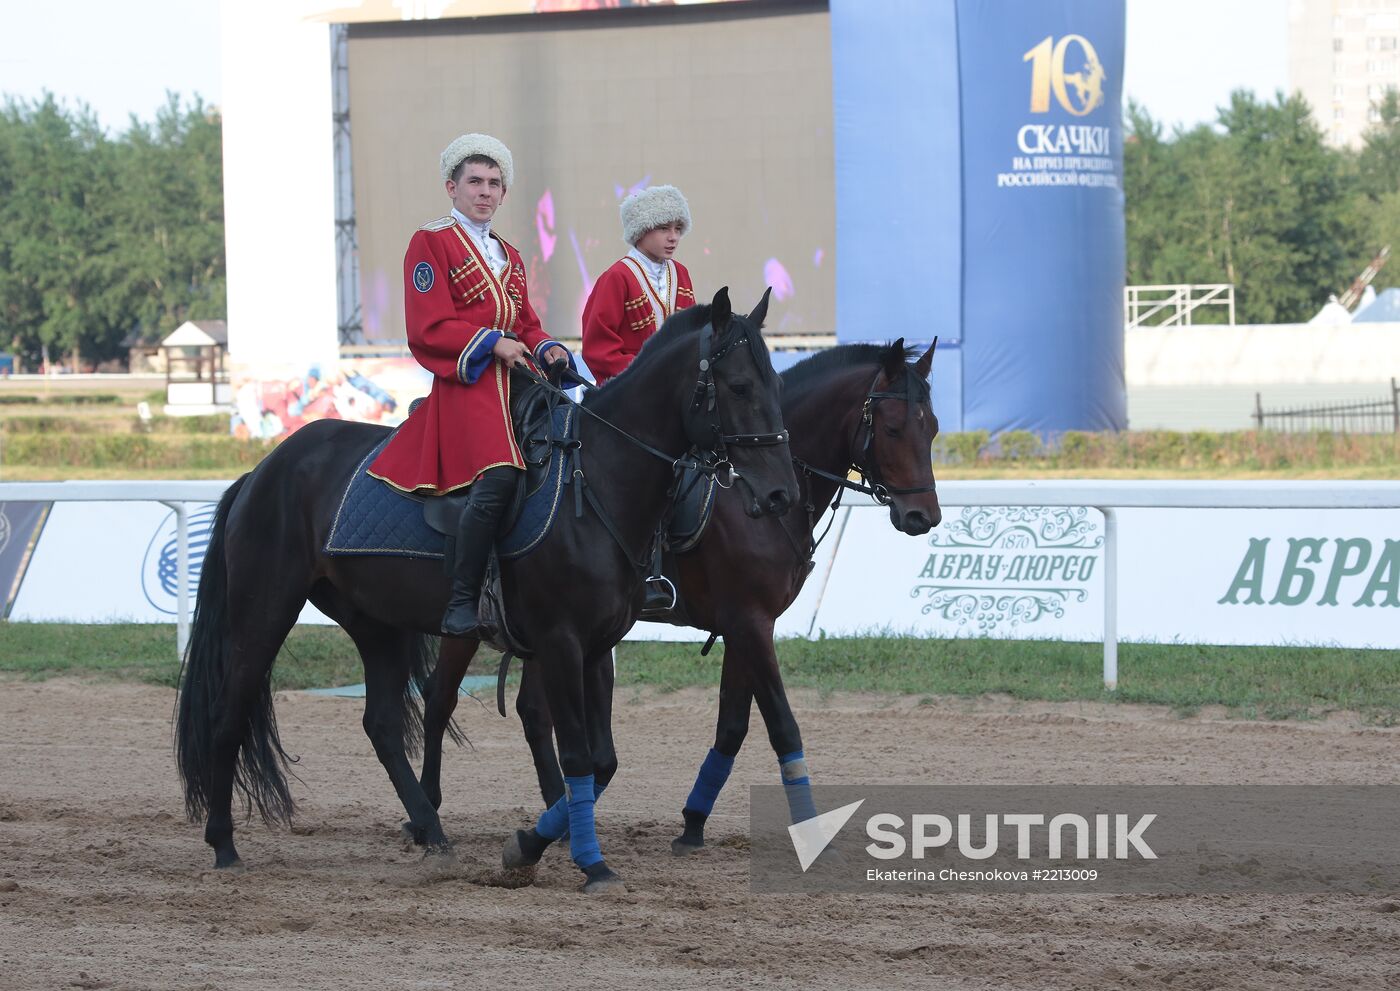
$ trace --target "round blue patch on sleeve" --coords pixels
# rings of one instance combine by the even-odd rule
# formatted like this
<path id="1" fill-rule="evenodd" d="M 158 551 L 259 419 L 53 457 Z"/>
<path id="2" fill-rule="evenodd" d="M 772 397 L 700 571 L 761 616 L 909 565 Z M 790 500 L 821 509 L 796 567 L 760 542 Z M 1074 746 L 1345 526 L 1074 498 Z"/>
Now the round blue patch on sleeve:
<path id="1" fill-rule="evenodd" d="M 416 289 L 421 293 L 426 293 L 431 289 L 434 283 L 434 273 L 430 264 L 426 262 L 418 262 L 413 271 L 413 281 Z"/>

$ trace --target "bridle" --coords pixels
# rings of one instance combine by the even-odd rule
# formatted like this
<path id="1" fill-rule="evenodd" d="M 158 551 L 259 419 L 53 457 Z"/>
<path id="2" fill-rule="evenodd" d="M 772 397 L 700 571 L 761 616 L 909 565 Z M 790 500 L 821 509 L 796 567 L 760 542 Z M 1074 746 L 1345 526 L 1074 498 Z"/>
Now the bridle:
<path id="1" fill-rule="evenodd" d="M 868 388 L 861 410 L 861 425 L 852 446 L 853 451 L 846 474 L 839 475 L 822 470 L 796 457 L 792 459 L 795 466 L 808 476 L 814 475 L 835 483 L 839 486 L 834 507 L 839 503 L 842 490 L 847 489 L 869 495 L 880 505 L 889 505 L 892 496 L 920 494 L 936 491 L 936 484 L 908 487 L 890 487 L 881 480 L 878 465 L 872 457 L 875 405 L 882 400 L 899 399 L 906 403 L 906 425 L 910 419 L 916 402 L 914 374 L 906 368 L 904 392 L 875 390 L 884 369 L 877 371 Z M 852 470 L 861 476 L 861 482 L 853 482 L 848 476 Z"/>
<path id="2" fill-rule="evenodd" d="M 603 425 L 634 446 L 672 466 L 673 475 L 672 496 L 687 469 L 713 478 L 720 487 L 729 488 L 740 479 L 753 496 L 753 490 L 727 457 L 729 448 L 773 446 L 788 443 L 787 429 L 769 433 L 725 434 L 720 418 L 714 376 L 714 365 L 741 344 L 748 344 L 757 364 L 762 367 L 757 338 L 746 332 L 715 350 L 713 324 L 706 322 L 700 339 L 697 382 L 685 420 L 686 435 L 691 444 L 687 455 L 676 458 L 644 442 L 570 397 L 562 387 L 526 365 L 518 370 L 552 395 L 552 403 L 565 402 Z M 622 534 L 589 485 L 581 463 L 581 443 L 577 439 L 557 442 L 570 453 L 576 517 L 582 514 L 585 500 L 638 571 L 645 574 L 650 562 L 654 560 L 669 519 L 670 507 L 653 534 L 651 554 L 639 560 L 632 558 Z M 591 389 L 593 384 L 566 368 L 560 371 L 561 381 Z"/>
<path id="3" fill-rule="evenodd" d="M 720 360 L 740 346 L 747 343 L 758 367 L 763 367 L 756 343 L 747 332 L 714 351 L 714 325 L 706 323 L 699 342 L 698 376 L 689 410 L 691 418 L 700 417 L 702 422 L 695 424 L 688 419 L 687 432 L 692 442 L 693 466 L 703 475 L 714 477 L 717 484 L 726 489 L 742 478 L 728 456 L 728 448 L 777 446 L 788 442 L 789 436 L 786 428 L 769 433 L 726 434 L 720 420 L 713 368 Z M 728 476 L 728 481 L 721 477 L 722 472 Z M 677 462 L 679 467 L 691 467 Z"/>

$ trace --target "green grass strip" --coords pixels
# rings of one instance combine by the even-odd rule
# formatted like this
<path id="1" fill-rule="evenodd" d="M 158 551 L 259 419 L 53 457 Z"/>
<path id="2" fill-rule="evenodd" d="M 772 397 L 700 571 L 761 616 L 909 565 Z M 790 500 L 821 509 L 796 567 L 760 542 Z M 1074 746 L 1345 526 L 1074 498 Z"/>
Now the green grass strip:
<path id="1" fill-rule="evenodd" d="M 1400 652 L 1325 648 L 1125 644 L 1120 647 L 1120 686 L 1115 694 L 1102 690 L 1100 645 L 1046 641 L 950 640 L 893 637 L 779 641 L 778 651 L 786 686 L 823 692 L 871 692 L 920 697 L 1003 694 L 1019 700 L 1134 702 L 1168 706 L 1187 716 L 1206 706 L 1222 706 L 1240 718 L 1317 718 L 1335 711 L 1355 711 L 1372 724 L 1393 725 L 1400 721 Z M 143 624 L 97 626 L 0 622 L 0 675 L 30 679 L 69 676 L 175 685 L 178 670 L 171 625 Z M 279 690 L 352 684 L 364 678 L 351 640 L 338 628 L 300 625 L 292 632 L 274 668 L 273 686 Z M 701 658 L 698 644 L 624 643 L 618 647 L 617 685 L 670 691 L 693 686 L 718 687 L 723 646 Z M 492 653 L 473 666 L 473 674 L 491 674 L 498 658 Z"/>

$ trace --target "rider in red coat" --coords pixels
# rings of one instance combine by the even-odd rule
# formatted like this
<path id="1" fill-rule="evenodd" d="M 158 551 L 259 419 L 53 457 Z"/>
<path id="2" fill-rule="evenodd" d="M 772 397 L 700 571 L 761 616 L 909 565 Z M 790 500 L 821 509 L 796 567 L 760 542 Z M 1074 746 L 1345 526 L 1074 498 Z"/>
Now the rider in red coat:
<path id="1" fill-rule="evenodd" d="M 456 542 L 453 593 L 441 627 L 446 636 L 478 635 L 477 599 L 487 560 L 524 463 L 515 441 L 510 412 L 510 366 L 570 359 L 567 350 L 545 334 L 529 301 L 523 262 L 518 252 L 490 229 L 490 222 L 514 179 L 510 151 L 494 137 L 469 133 L 455 140 L 441 155 L 441 170 L 453 207 L 451 215 L 425 225 L 412 236 L 404 261 L 407 340 L 414 357 L 434 375 L 431 393 L 403 423 L 368 472 L 400 490 L 438 496 L 467 489 L 468 498 Z"/>
<path id="2" fill-rule="evenodd" d="M 599 277 L 588 299 L 583 316 L 582 345 L 583 359 L 599 385 L 621 373 L 630 363 L 647 339 L 676 311 L 694 305 L 695 299 L 689 271 L 672 257 L 681 238 L 690 229 L 691 219 L 687 202 L 677 187 L 666 185 L 646 188 L 628 196 L 620 206 L 625 240 L 634 247 Z"/>

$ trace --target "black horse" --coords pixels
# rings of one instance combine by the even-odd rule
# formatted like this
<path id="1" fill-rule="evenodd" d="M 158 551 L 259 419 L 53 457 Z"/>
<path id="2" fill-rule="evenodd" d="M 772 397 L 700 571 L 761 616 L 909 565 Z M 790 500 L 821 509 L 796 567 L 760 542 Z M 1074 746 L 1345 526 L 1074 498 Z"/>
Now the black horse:
<path id="1" fill-rule="evenodd" d="M 796 820 L 813 816 L 800 732 L 784 691 L 773 642 L 774 623 L 796 597 L 808 575 L 818 519 L 846 488 L 869 493 L 889 506 L 891 524 L 902 533 L 921 535 L 942 521 L 931 467 L 930 446 L 938 431 L 927 383 L 934 347 L 910 364 L 913 355 L 900 340 L 888 346 L 852 345 L 838 347 L 809 358 L 783 373 L 783 415 L 790 429 L 803 511 L 752 526 L 734 492 L 720 492 L 711 521 L 697 547 L 668 561 L 667 573 L 675 576 L 686 616 L 680 621 L 725 638 L 716 739 L 684 808 L 684 831 L 671 845 L 678 855 L 703 847 L 704 824 L 747 733 L 752 702 L 758 701 Z M 565 790 L 550 739 L 550 707 L 541 686 L 548 658 L 526 663 L 517 704 L 547 807 L 558 802 Z M 445 647 L 430 686 L 425 717 L 424 789 L 439 804 L 441 746 L 472 651 Z M 506 849 L 511 866 L 535 862 L 553 837 L 534 830 L 519 833 Z M 599 694 L 611 691 L 612 666 L 598 665 Z M 847 480 L 853 467 L 868 484 Z"/>
<path id="2" fill-rule="evenodd" d="M 233 840 L 232 793 L 235 786 L 268 822 L 290 821 L 293 806 L 270 693 L 270 670 L 279 648 L 308 600 L 347 630 L 361 654 L 368 690 L 363 725 L 407 812 L 415 836 L 431 849 L 448 847 L 439 818 L 406 758 L 421 729 L 409 681 L 423 681 L 450 586 L 439 562 L 393 557 L 329 556 L 322 552 L 345 481 L 386 432 L 380 426 L 320 420 L 297 432 L 227 491 L 218 506 L 202 574 L 177 711 L 176 750 L 189 816 L 207 815 L 205 839 L 215 849 L 217 868 L 240 864 Z M 534 648 L 551 662 L 540 678 L 557 729 L 560 759 L 572 793 L 567 817 L 575 855 L 591 891 L 617 882 L 598 849 L 593 817 L 595 785 L 604 786 L 615 771 L 610 697 L 596 693 L 596 672 L 639 613 L 649 545 L 665 511 L 675 463 L 691 451 L 708 470 L 743 476 L 750 517 L 786 511 L 797 491 L 778 400 L 779 383 L 760 332 L 768 297 L 747 317 L 732 313 L 725 289 L 710 304 L 693 307 L 668 320 L 624 374 L 585 401 L 579 431 L 583 475 L 571 483 L 591 490 L 588 509 L 578 516 L 566 510 L 537 550 L 502 567 L 502 597 L 508 614 L 523 621 Z"/>

